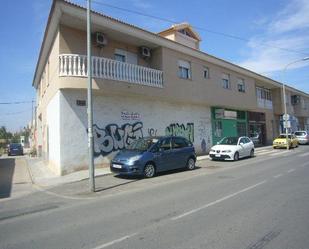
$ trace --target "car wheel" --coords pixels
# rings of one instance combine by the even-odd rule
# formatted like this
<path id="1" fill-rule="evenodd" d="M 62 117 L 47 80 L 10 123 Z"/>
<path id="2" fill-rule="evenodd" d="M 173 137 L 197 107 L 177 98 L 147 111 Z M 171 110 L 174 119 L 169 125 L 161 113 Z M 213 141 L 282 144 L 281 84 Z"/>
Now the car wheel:
<path id="1" fill-rule="evenodd" d="M 144 177 L 146 178 L 150 178 L 155 176 L 155 167 L 153 163 L 148 163 L 144 168 Z"/>
<path id="2" fill-rule="evenodd" d="M 250 156 L 251 158 L 254 157 L 254 150 L 253 148 L 250 152 Z"/>
<path id="3" fill-rule="evenodd" d="M 237 152 L 235 152 L 234 157 L 234 161 L 238 161 L 239 159 L 239 153 Z"/>
<path id="4" fill-rule="evenodd" d="M 195 162 L 194 158 L 189 158 L 187 162 L 187 168 L 188 170 L 192 170 L 195 169 Z"/>

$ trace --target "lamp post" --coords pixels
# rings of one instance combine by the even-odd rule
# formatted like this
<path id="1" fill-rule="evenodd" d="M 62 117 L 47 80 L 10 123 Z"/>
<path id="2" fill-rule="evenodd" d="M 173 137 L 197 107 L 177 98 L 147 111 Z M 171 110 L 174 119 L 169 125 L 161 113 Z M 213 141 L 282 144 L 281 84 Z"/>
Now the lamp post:
<path id="1" fill-rule="evenodd" d="M 91 0 L 88 0 L 87 3 L 87 61 L 88 77 L 87 96 L 88 108 L 87 106 L 88 122 L 88 142 L 89 164 L 89 180 L 90 190 L 91 192 L 95 192 L 94 161 L 93 152 L 94 148 L 93 139 L 93 112 L 92 91 L 92 72 L 91 39 Z"/>
<path id="2" fill-rule="evenodd" d="M 309 57 L 305 57 L 301 59 L 299 59 L 297 60 L 289 63 L 284 67 L 283 72 L 283 83 L 282 89 L 283 93 L 284 109 L 284 113 L 283 120 L 285 125 L 285 129 L 287 145 L 287 150 L 289 150 L 288 135 L 288 122 L 287 113 L 286 96 L 285 85 L 284 81 L 284 77 L 286 73 L 287 68 L 291 65 L 298 62 L 305 61 L 309 60 Z"/>

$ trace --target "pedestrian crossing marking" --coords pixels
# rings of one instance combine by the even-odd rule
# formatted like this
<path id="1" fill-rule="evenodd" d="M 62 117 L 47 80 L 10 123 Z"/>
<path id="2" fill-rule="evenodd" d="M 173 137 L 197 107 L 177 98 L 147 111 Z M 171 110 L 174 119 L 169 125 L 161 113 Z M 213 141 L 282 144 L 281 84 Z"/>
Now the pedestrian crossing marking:
<path id="1" fill-rule="evenodd" d="M 306 153 L 305 153 L 298 155 L 298 157 L 302 157 L 309 156 L 309 152 L 308 152 Z"/>

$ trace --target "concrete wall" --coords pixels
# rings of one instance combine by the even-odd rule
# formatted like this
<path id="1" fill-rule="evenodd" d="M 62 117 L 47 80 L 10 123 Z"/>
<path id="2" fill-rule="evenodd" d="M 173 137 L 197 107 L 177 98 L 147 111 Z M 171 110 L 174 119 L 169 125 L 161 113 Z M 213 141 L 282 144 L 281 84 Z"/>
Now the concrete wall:
<path id="1" fill-rule="evenodd" d="M 47 129 L 46 135 L 47 145 L 44 147 L 45 159 L 48 160 L 48 166 L 54 171 L 58 174 L 60 174 L 61 173 L 59 169 L 58 165 L 60 165 L 61 161 L 60 153 L 62 148 L 60 140 L 60 100 L 62 96 L 60 91 L 58 91 L 51 100 L 47 106 L 46 117 L 46 131 Z"/>
<path id="2" fill-rule="evenodd" d="M 174 104 L 153 99 L 135 98 L 124 96 L 94 95 L 94 122 L 95 152 L 96 156 L 95 163 L 99 165 L 107 164 L 117 151 L 123 148 L 136 138 L 152 135 L 159 135 L 172 134 L 185 136 L 193 142 L 198 153 L 205 153 L 210 149 L 211 143 L 211 121 L 210 110 L 207 106 L 189 105 L 174 103 Z M 83 169 L 87 167 L 87 121 L 86 106 L 76 106 L 76 100 L 86 100 L 86 91 L 82 90 L 61 90 L 61 116 L 61 174 L 65 174 L 75 170 Z"/>

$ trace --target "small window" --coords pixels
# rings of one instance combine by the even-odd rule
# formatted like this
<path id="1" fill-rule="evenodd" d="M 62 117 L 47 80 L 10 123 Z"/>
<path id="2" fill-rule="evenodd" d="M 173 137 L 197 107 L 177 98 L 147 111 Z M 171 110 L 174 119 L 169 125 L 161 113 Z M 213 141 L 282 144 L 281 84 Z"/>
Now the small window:
<path id="1" fill-rule="evenodd" d="M 177 137 L 173 139 L 173 148 L 177 149 L 182 148 L 188 147 L 188 143 L 183 139 L 181 138 L 177 138 Z"/>
<path id="2" fill-rule="evenodd" d="M 171 138 L 166 138 L 168 139 L 164 139 L 162 142 L 161 140 L 160 149 L 166 150 L 170 150 L 171 148 Z"/>
<path id="3" fill-rule="evenodd" d="M 245 92 L 245 84 L 244 79 L 237 79 L 237 87 L 239 92 Z"/>
<path id="4" fill-rule="evenodd" d="M 209 79 L 210 78 L 209 73 L 209 68 L 208 67 L 204 67 L 204 70 L 203 75 L 205 79 Z"/>
<path id="5" fill-rule="evenodd" d="M 117 61 L 124 62 L 126 61 L 126 57 L 123 55 L 117 54 L 113 55 L 115 56 L 115 60 Z"/>
<path id="6" fill-rule="evenodd" d="M 180 60 L 178 62 L 178 76 L 181 78 L 186 79 L 190 79 L 191 77 L 191 69 L 190 62 L 181 60 Z"/>
<path id="7" fill-rule="evenodd" d="M 229 74 L 224 74 L 223 72 L 222 77 L 222 87 L 225 89 L 230 89 L 230 78 Z"/>
<path id="8" fill-rule="evenodd" d="M 122 62 L 126 62 L 126 51 L 122 49 L 115 49 L 114 56 L 115 60 L 118 61 Z"/>

